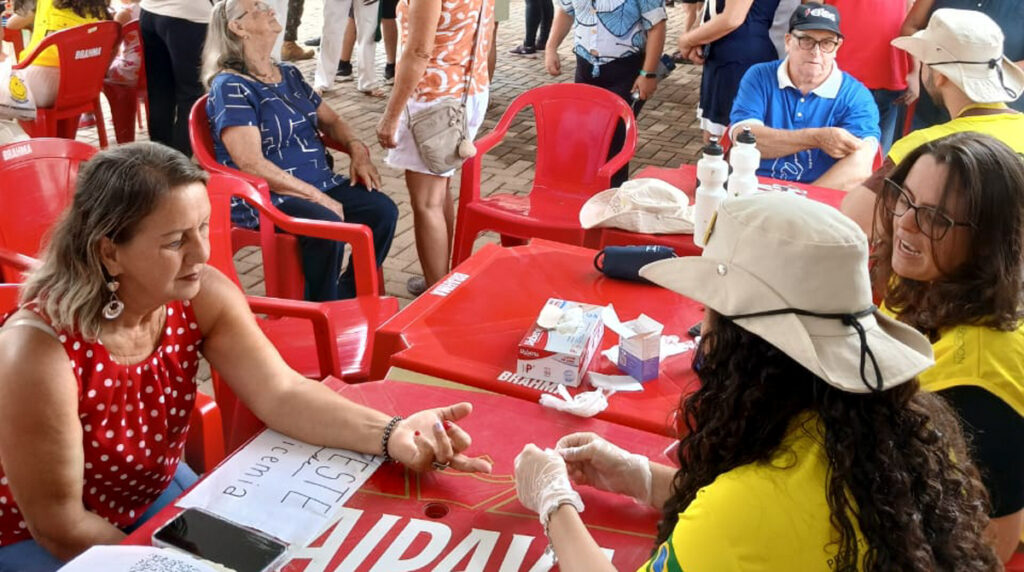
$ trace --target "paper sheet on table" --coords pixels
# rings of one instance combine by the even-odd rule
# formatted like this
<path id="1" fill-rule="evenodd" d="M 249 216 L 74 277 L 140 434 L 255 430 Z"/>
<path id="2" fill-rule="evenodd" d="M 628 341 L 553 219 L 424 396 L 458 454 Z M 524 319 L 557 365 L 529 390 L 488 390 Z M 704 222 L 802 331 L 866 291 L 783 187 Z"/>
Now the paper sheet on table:
<path id="1" fill-rule="evenodd" d="M 679 341 L 678 336 L 672 335 L 667 336 L 662 336 L 660 348 L 660 360 L 664 360 L 668 357 L 682 353 L 696 348 L 696 340 Z M 618 363 L 618 357 L 619 349 L 617 345 L 604 350 L 602 353 L 607 359 L 613 363 Z"/>
<path id="2" fill-rule="evenodd" d="M 60 572 L 95 572 L 99 570 L 106 572 L 150 572 L 158 570 L 164 572 L 218 572 L 228 570 L 223 567 L 206 561 L 202 561 L 188 555 L 169 549 L 144 546 L 119 545 L 115 546 L 98 545 L 90 548 L 61 568 Z"/>
<path id="3" fill-rule="evenodd" d="M 177 502 L 177 506 L 203 508 L 236 523 L 258 529 L 295 546 L 306 546 L 337 520 L 340 509 L 382 463 L 382 457 L 306 444 L 267 429 L 209 475 L 189 493 Z"/>
<path id="4" fill-rule="evenodd" d="M 596 388 L 612 390 L 618 392 L 632 392 L 643 391 L 643 385 L 628 375 L 608 375 L 595 372 L 590 372 L 587 374 L 589 383 Z"/>

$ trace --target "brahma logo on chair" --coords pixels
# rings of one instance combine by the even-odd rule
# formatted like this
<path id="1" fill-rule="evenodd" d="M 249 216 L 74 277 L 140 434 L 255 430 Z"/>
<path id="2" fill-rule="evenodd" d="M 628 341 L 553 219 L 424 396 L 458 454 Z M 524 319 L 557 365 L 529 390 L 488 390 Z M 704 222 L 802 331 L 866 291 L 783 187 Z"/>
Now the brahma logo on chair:
<path id="1" fill-rule="evenodd" d="M 74 58 L 76 60 L 87 59 L 100 56 L 102 52 L 102 48 L 98 47 L 86 49 L 76 50 Z"/>
<path id="2" fill-rule="evenodd" d="M 15 158 L 31 154 L 31 144 L 23 144 L 10 147 L 3 150 L 2 155 L 3 160 L 7 161 Z"/>

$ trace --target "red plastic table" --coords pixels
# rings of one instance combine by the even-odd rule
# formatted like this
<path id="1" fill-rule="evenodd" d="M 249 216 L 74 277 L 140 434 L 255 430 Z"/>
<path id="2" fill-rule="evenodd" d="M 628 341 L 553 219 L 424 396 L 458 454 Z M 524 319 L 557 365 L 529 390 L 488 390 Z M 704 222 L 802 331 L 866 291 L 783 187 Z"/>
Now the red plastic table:
<path id="1" fill-rule="evenodd" d="M 600 246 L 619 245 L 662 245 L 672 247 L 678 256 L 700 256 L 701 250 L 693 243 L 693 234 L 674 234 L 660 235 L 642 234 L 614 228 L 603 228 L 601 233 Z M 696 186 L 696 165 L 685 164 L 675 169 L 654 167 L 647 167 L 635 173 L 633 178 L 653 178 L 663 180 L 682 190 L 693 200 Z M 781 188 L 790 187 L 805 191 L 808 198 L 838 208 L 846 193 L 842 191 L 787 181 L 782 181 L 759 176 L 760 183 L 768 185 L 777 185 Z"/>
<path id="2" fill-rule="evenodd" d="M 507 571 L 532 569 L 548 543 L 536 516 L 517 502 L 513 478 L 513 459 L 527 441 L 551 448 L 560 436 L 575 431 L 593 431 L 659 462 L 668 463 L 663 451 L 673 442 L 668 438 L 596 420 L 568 417 L 524 401 L 504 396 L 388 381 L 349 385 L 330 377 L 325 383 L 352 400 L 399 415 L 465 400 L 474 403 L 474 413 L 459 423 L 473 436 L 472 454 L 488 456 L 494 460 L 494 472 L 489 475 L 475 475 L 449 471 L 415 475 L 394 464 L 381 467 L 347 503 L 342 521 L 307 547 L 296 550 L 284 571 L 375 570 L 390 572 L 425 569 Z M 619 496 L 579 487 L 586 508 L 582 516 L 600 546 L 614 551 L 612 561 L 618 570 L 635 570 L 649 557 L 660 512 Z M 181 510 L 171 505 L 127 538 L 125 543 L 148 545 L 153 531 Z"/>
<path id="3" fill-rule="evenodd" d="M 542 391 L 516 375 L 517 346 L 549 297 L 601 305 L 612 303 L 620 319 L 626 321 L 644 313 L 665 325 L 664 333 L 678 335 L 683 341 L 692 339 L 685 332 L 702 317 L 703 307 L 687 298 L 657 286 L 607 278 L 593 267 L 594 250 L 535 239 L 529 245 L 506 248 L 488 244 L 376 331 L 371 379 L 380 379 L 392 366 L 482 389 L 526 399 L 536 403 Z M 609 407 L 597 417 L 627 426 L 668 435 L 675 435 L 673 419 L 681 397 L 697 389 L 698 381 L 691 369 L 692 350 L 668 358 L 661 363 L 659 378 L 645 383 L 643 392 L 631 393 L 619 392 L 609 398 Z M 598 354 L 590 370 L 610 374 L 622 374 L 609 360 Z M 601 350 L 618 344 L 618 336 L 606 329 Z"/>

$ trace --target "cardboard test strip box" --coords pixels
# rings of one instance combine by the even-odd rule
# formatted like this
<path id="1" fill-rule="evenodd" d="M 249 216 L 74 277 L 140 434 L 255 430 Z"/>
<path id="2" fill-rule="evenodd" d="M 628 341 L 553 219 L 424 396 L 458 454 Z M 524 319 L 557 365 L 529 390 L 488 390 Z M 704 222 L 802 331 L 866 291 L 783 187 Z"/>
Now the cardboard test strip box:
<path id="1" fill-rule="evenodd" d="M 550 298 L 542 311 L 542 318 L 533 324 L 519 344 L 518 351 L 517 373 L 525 377 L 558 383 L 573 387 L 579 386 L 588 367 L 600 344 L 604 331 L 604 327 L 601 315 L 604 307 L 595 305 Z M 556 316 L 557 322 L 546 323 L 545 316 Z"/>

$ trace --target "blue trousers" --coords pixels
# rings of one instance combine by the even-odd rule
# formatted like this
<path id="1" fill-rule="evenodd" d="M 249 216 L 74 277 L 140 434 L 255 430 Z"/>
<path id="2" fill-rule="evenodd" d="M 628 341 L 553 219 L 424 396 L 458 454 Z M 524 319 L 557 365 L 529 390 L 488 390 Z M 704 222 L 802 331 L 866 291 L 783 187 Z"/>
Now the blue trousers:
<path id="1" fill-rule="evenodd" d="M 58 570 L 64 563 L 52 555 L 44 548 L 34 540 L 26 540 L 11 545 L 0 547 L 0 572 L 49 572 Z M 123 529 L 125 533 L 130 533 L 139 527 L 164 508 L 169 505 L 198 480 L 197 476 L 186 463 L 180 461 L 173 478 L 168 487 L 139 519 L 134 523 Z"/>
<path id="2" fill-rule="evenodd" d="M 305 299 L 312 301 L 328 301 L 356 297 L 354 266 L 350 263 L 342 275 L 341 270 L 345 244 L 340 242 L 299 236 L 299 240 L 305 283 Z M 398 210 L 393 201 L 382 192 L 369 191 L 362 185 L 352 186 L 346 182 L 325 192 L 332 198 L 343 205 L 346 222 L 367 225 L 372 232 L 377 266 L 382 265 L 389 251 L 397 224 Z M 336 213 L 321 205 L 295 197 L 288 196 L 278 205 L 278 209 L 290 216 L 315 220 L 341 222 Z"/>

